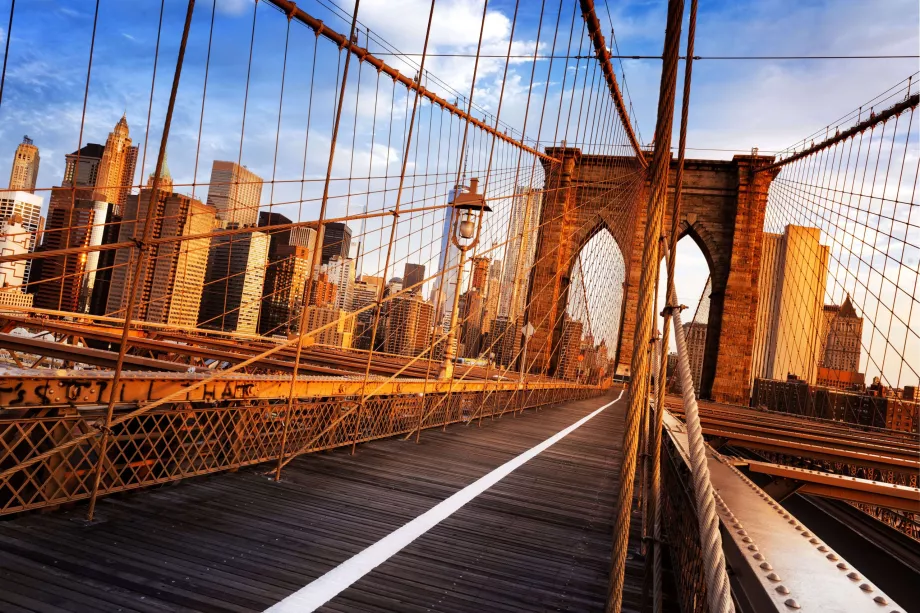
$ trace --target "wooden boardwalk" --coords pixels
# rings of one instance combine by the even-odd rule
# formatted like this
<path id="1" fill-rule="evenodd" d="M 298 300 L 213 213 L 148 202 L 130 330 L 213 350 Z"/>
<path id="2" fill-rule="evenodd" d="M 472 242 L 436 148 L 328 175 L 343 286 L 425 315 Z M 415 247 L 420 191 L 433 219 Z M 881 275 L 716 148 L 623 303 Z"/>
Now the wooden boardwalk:
<path id="1" fill-rule="evenodd" d="M 505 462 L 536 445 L 617 396 L 611 395 L 497 420 L 422 433 L 421 443 L 393 439 L 361 445 L 353 457 L 345 450 L 304 456 L 288 465 L 279 484 L 265 476 L 266 467 L 191 480 L 159 489 L 100 500 L 98 523 L 84 524 L 85 505 L 70 510 L 14 517 L 0 523 L 0 611 L 263 611 Z M 602 611 L 608 578 L 620 446 L 626 397 L 506 477 L 327 603 L 322 611 L 466 611 Z M 635 610 L 641 585 L 641 560 L 631 559 L 624 608 Z"/>

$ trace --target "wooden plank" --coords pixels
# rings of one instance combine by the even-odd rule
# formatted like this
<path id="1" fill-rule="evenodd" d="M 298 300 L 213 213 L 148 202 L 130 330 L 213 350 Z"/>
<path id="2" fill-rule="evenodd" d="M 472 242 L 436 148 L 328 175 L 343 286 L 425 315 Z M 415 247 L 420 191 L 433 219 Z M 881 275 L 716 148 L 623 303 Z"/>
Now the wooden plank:
<path id="1" fill-rule="evenodd" d="M 85 506 L 57 513 L 20 515 L 0 524 L 0 610 L 87 611 L 126 609 L 149 611 L 259 611 L 277 602 L 503 463 L 539 443 L 613 398 L 587 400 L 482 422 L 482 427 L 457 425 L 423 432 L 420 443 L 393 438 L 360 445 L 354 457 L 346 449 L 303 456 L 287 466 L 279 483 L 264 474 L 272 467 L 258 465 L 235 473 L 188 480 L 173 486 L 103 499 L 96 510 L 101 521 L 90 526 L 81 521 Z M 616 404 L 511 474 L 322 607 L 324 611 L 466 612 L 476 610 L 511 612 L 530 610 L 602 611 L 608 579 L 613 528 L 610 517 L 616 495 L 625 404 Z M 633 555 L 628 563 L 624 611 L 637 610 L 642 586 L 642 560 Z"/>

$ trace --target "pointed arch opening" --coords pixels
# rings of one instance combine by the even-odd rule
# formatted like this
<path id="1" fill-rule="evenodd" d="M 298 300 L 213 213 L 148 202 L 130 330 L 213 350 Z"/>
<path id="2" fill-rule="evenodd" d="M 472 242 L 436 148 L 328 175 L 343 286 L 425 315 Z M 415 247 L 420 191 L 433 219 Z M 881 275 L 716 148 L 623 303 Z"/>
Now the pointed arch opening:
<path id="1" fill-rule="evenodd" d="M 560 342 L 559 365 L 558 371 L 563 378 L 584 380 L 588 382 L 598 381 L 611 374 L 622 332 L 624 297 L 624 285 L 626 277 L 626 268 L 623 254 L 615 238 L 606 226 L 600 225 L 584 243 L 573 260 L 568 283 L 568 297 Z"/>
<path id="2" fill-rule="evenodd" d="M 686 228 L 676 247 L 675 288 L 679 303 L 688 307 L 681 315 L 688 348 L 691 373 L 697 395 L 699 395 L 706 375 L 708 345 L 712 344 L 708 334 L 712 288 L 713 263 L 705 244 L 697 233 Z M 663 333 L 664 319 L 658 315 L 667 304 L 667 261 L 662 257 L 659 275 L 656 316 L 659 334 Z M 668 346 L 665 350 L 669 355 L 667 389 L 668 393 L 681 393 L 676 374 L 677 350 L 673 329 Z M 714 368 L 714 363 L 709 367 Z"/>

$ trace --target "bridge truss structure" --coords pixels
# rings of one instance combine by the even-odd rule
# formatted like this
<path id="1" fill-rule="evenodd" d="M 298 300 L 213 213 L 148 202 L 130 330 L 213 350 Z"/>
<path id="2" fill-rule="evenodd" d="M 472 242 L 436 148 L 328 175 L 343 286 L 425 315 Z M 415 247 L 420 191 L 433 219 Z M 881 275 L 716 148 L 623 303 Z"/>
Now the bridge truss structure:
<path id="1" fill-rule="evenodd" d="M 418 54 L 395 48 L 364 19 L 359 1 L 351 14 L 333 3 L 263 0 L 232 24 L 208 1 L 161 8 L 136 177 L 80 184 L 79 169 L 89 139 L 97 70 L 89 51 L 74 175 L 35 190 L 49 199 L 48 222 L 41 231 L 7 224 L 3 238 L 33 240 L 24 252 L 0 255 L 0 267 L 30 266 L 30 277 L 0 289 L 0 516 L 86 501 L 91 519 L 98 497 L 260 463 L 279 480 L 287 463 L 303 454 L 399 435 L 418 440 L 426 429 L 477 422 L 603 394 L 619 381 L 628 382 L 629 400 L 618 510 L 625 526 L 614 547 L 610 609 L 618 611 L 630 511 L 639 504 L 648 547 L 679 566 L 679 592 L 687 610 L 730 610 L 731 602 L 713 597 L 716 566 L 750 564 L 757 582 L 772 585 L 761 564 L 727 541 L 721 563 L 712 560 L 712 527 L 732 535 L 731 504 L 700 484 L 702 462 L 715 480 L 742 479 L 763 505 L 776 505 L 795 493 L 841 500 L 920 541 L 916 401 L 908 397 L 920 374 L 917 74 L 774 156 L 744 155 L 729 161 L 684 160 L 697 1 L 692 1 L 688 50 L 679 49 L 684 2 L 670 0 L 655 140 L 644 144 L 604 29 L 616 25 L 589 0 L 516 2 L 510 18 L 483 3 L 465 58 L 437 53 L 447 32 L 437 2 L 412 22 L 421 27 Z M 783 379 L 790 373 L 814 386 L 830 370 L 878 377 L 874 393 L 909 431 L 886 430 L 885 414 L 855 422 L 747 403 L 757 379 Z M 677 239 L 686 235 L 727 252 L 706 251 L 712 274 L 703 315 L 679 327 L 680 296 L 657 293 L 674 286 Z M 696 325 L 708 326 L 701 387 L 720 401 L 737 392 L 743 403 L 696 402 L 693 388 L 665 398 L 672 318 L 679 376 L 690 367 L 686 343 Z M 701 192 L 727 199 L 721 211 L 735 220 L 731 230 L 718 230 L 686 205 Z M 680 54 L 687 55 L 677 157 L 670 148 Z M 235 74 L 216 60 L 242 33 L 247 44 Z M 833 328 L 845 301 L 860 329 Z M 712 186 L 684 180 L 685 176 L 729 176 L 733 182 Z M 96 2 L 90 49 L 106 19 Z M 821 366 L 856 352 L 853 368 Z"/>

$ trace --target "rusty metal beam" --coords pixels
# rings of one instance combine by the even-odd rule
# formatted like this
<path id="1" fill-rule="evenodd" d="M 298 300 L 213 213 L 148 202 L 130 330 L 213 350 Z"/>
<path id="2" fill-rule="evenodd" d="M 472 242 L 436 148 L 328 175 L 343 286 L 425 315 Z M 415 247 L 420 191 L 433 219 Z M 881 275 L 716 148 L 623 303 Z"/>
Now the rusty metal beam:
<path id="1" fill-rule="evenodd" d="M 586 23 L 589 35 L 594 46 L 596 55 L 599 62 L 622 124 L 633 148 L 636 156 L 642 167 L 647 167 L 649 163 L 645 160 L 644 153 L 631 125 L 630 118 L 617 82 L 615 73 L 610 62 L 611 55 L 607 47 L 595 9 L 593 0 L 580 0 L 582 13 Z"/>
<path id="2" fill-rule="evenodd" d="M 704 433 L 708 434 L 715 429 L 728 429 L 751 434 L 766 434 L 792 439 L 818 441 L 859 450 L 882 451 L 887 454 L 898 454 L 908 457 L 915 457 L 920 455 L 916 437 L 908 433 L 881 429 L 843 422 L 733 406 L 713 406 L 708 402 L 700 406 L 701 419 L 704 423 Z M 682 409 L 668 403 L 667 408 L 676 415 L 682 415 Z"/>
<path id="3" fill-rule="evenodd" d="M 787 466 L 767 462 L 742 460 L 734 462 L 734 466 L 746 466 L 752 472 L 764 474 L 775 477 L 797 481 L 803 484 L 798 493 L 814 495 L 898 509 L 920 514 L 920 488 L 894 484 L 806 469 Z"/>
<path id="4" fill-rule="evenodd" d="M 725 438 L 728 444 L 746 448 L 775 452 L 790 455 L 825 460 L 858 464 L 888 470 L 904 471 L 906 469 L 913 471 L 920 470 L 920 461 L 916 458 L 906 458 L 895 455 L 863 452 L 840 448 L 832 445 L 817 445 L 787 440 L 779 438 L 750 435 L 720 430 L 708 430 L 704 429 L 704 433 L 711 434 Z"/>
<path id="5" fill-rule="evenodd" d="M 839 132 L 834 136 L 812 145 L 799 152 L 768 166 L 756 169 L 755 172 L 765 172 L 777 169 L 839 143 L 892 118 L 909 109 L 917 106 L 920 101 L 920 94 L 914 94 L 877 114 L 872 113 L 869 118 L 856 124 L 843 132 Z"/>
<path id="6" fill-rule="evenodd" d="M 78 346 L 9 334 L 0 333 L 0 348 L 69 361 L 108 368 L 114 367 L 117 360 L 118 354 L 114 352 Z M 189 366 L 161 360 L 130 355 L 125 357 L 125 364 L 141 368 L 143 370 L 182 372 L 186 372 Z"/>
<path id="7" fill-rule="evenodd" d="M 211 332 L 202 330 L 197 333 L 153 327 L 149 329 L 132 329 L 132 348 L 172 356 L 187 356 L 224 361 L 234 364 L 258 355 L 273 345 L 273 341 L 266 339 L 234 339 L 222 335 L 210 336 Z M 342 349 L 312 344 L 301 357 L 302 374 L 315 374 L 331 376 L 345 376 L 364 369 L 367 363 L 366 352 L 362 350 Z M 33 327 L 60 334 L 78 335 L 95 340 L 117 344 L 121 340 L 118 330 L 112 326 L 80 323 L 42 318 L 15 318 L 16 322 L 25 327 Z M 404 368 L 410 357 L 375 352 L 371 368 L 372 374 L 391 375 Z M 252 364 L 258 368 L 290 373 L 293 369 L 294 348 L 279 350 L 275 356 L 261 359 Z M 429 367 L 429 360 L 421 359 L 404 370 L 403 377 L 424 377 Z M 486 377 L 486 368 L 458 365 L 456 371 L 460 375 L 482 378 Z M 67 360 L 67 346 L 58 347 L 62 353 L 54 357 Z"/>
<path id="8" fill-rule="evenodd" d="M 843 435 L 832 436 L 811 434 L 797 430 L 794 423 L 784 428 L 759 426 L 755 424 L 732 422 L 705 417 L 701 417 L 704 434 L 724 438 L 732 438 L 725 433 L 734 433 L 738 435 L 748 435 L 823 446 L 832 446 L 837 449 L 844 450 L 850 450 L 857 453 L 875 453 L 905 459 L 916 459 L 918 452 L 917 447 L 890 445 L 866 442 Z"/>
<path id="9" fill-rule="evenodd" d="M 287 0 L 265 0 L 286 14 L 289 18 L 301 22 L 316 33 L 328 39 L 341 49 L 345 49 L 356 56 L 361 61 L 366 62 L 375 68 L 431 102 L 497 138 L 540 158 L 557 163 L 561 161 L 508 136 L 499 130 L 476 118 L 460 108 L 422 86 L 420 83 L 402 74 L 398 71 L 370 53 L 367 49 L 360 47 L 346 36 L 331 29 L 320 20 L 310 15 L 297 6 L 295 2 Z"/>
<path id="10" fill-rule="evenodd" d="M 256 401 L 286 399 L 290 391 L 290 375 L 251 375 L 236 373 L 221 375 L 208 383 L 183 393 L 193 385 L 214 377 L 215 372 L 204 373 L 170 372 L 128 372 L 123 375 L 115 395 L 118 406 L 150 403 L 178 393 L 174 403 L 232 401 Z M 0 387 L 0 416 L 3 409 L 18 409 L 53 407 L 95 407 L 109 403 L 112 394 L 111 371 L 30 369 L 10 369 Z M 400 379 L 382 381 L 371 377 L 369 383 L 376 389 L 375 396 L 407 395 L 510 391 L 518 389 L 518 381 L 468 380 L 448 380 Z M 333 377 L 299 376 L 295 383 L 294 397 L 298 400 L 339 397 L 359 397 L 367 392 L 365 378 L 357 375 L 352 377 Z M 574 389 L 595 390 L 600 388 L 564 381 L 543 380 L 528 382 L 528 389 Z"/>
<path id="11" fill-rule="evenodd" d="M 862 581 L 853 564 L 818 538 L 786 509 L 734 466 L 732 460 L 707 448 L 707 458 L 712 484 L 717 493 L 716 508 L 721 524 L 723 548 L 733 571 L 732 592 L 744 610 L 763 611 L 839 611 L 871 613 L 882 609 L 881 604 L 891 605 L 883 610 L 903 610 L 876 585 Z M 686 426 L 667 410 L 663 415 L 666 435 L 685 465 L 689 468 Z"/>

